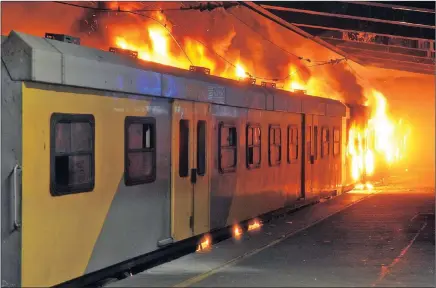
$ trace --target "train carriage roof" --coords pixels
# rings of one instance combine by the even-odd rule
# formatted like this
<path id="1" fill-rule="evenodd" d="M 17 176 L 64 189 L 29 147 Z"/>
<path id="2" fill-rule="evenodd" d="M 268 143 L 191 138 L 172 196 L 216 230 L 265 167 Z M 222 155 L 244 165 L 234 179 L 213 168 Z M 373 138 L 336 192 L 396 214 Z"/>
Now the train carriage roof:
<path id="1" fill-rule="evenodd" d="M 202 74 L 115 54 L 110 52 L 78 45 L 34 36 L 18 32 L 12 31 L 6 40 L 2 39 L 2 59 L 13 80 L 38 82 L 61 85 L 153 96 L 201 101 L 249 108 L 333 116 L 346 116 L 346 106 L 338 101 L 330 99 L 294 93 L 282 90 L 257 86 L 215 76 Z"/>

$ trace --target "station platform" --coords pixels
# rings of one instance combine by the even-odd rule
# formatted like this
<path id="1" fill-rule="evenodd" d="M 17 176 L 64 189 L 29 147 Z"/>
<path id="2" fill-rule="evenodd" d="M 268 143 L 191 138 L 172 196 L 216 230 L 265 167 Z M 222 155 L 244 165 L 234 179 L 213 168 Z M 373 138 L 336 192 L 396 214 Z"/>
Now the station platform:
<path id="1" fill-rule="evenodd" d="M 435 236 L 434 217 L 435 203 L 434 188 L 407 188 L 394 185 L 376 188 L 370 191 L 366 190 L 352 191 L 315 205 L 304 208 L 263 225 L 257 230 L 247 232 L 239 239 L 229 239 L 212 246 L 210 251 L 197 252 L 118 281 L 107 284 L 107 287 L 353 287 L 435 287 Z"/>

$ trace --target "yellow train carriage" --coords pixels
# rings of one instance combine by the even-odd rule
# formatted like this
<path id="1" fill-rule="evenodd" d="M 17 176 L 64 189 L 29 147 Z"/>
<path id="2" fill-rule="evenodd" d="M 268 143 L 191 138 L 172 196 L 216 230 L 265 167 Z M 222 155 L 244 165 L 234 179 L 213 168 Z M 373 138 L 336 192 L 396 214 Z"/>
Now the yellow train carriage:
<path id="1" fill-rule="evenodd" d="M 342 178 L 343 147 L 337 148 L 338 139 L 342 139 L 341 123 L 346 107 L 337 101 L 247 85 L 233 81 L 147 63 L 98 50 L 12 32 L 2 45 L 1 172 L 1 272 L 2 286 L 52 286 L 108 267 L 158 249 L 164 246 L 290 205 L 302 198 L 311 201 L 341 190 Z M 314 157 L 318 148 L 323 152 L 321 159 Z"/>

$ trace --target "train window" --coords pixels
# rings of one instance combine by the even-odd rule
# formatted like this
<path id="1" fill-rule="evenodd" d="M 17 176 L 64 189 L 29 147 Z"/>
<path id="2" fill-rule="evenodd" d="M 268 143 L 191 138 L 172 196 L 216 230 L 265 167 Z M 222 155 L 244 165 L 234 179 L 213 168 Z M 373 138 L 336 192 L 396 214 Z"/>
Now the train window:
<path id="1" fill-rule="evenodd" d="M 200 120 L 202 121 L 198 121 L 197 126 L 197 174 L 201 176 L 204 176 L 206 172 L 206 121 Z"/>
<path id="2" fill-rule="evenodd" d="M 54 113 L 51 117 L 51 130 L 50 175 L 50 192 L 52 196 L 59 196 L 84 192 L 89 192 L 94 189 L 95 177 L 95 165 L 94 144 L 95 135 L 94 116 L 82 114 L 64 114 Z"/>
<path id="3" fill-rule="evenodd" d="M 275 125 L 271 125 L 269 129 L 269 162 L 270 166 L 276 166 L 280 165 L 281 161 L 281 129 L 280 127 Z"/>
<path id="4" fill-rule="evenodd" d="M 128 116 L 125 120 L 125 185 L 130 186 L 153 182 L 156 178 L 156 138 L 155 119 L 150 117 L 140 117 Z"/>
<path id="5" fill-rule="evenodd" d="M 251 125 L 247 125 L 247 133 L 246 137 L 247 137 L 246 151 L 247 155 L 246 156 L 247 168 L 258 168 L 260 167 L 261 159 L 261 130 L 260 125 L 256 124 L 249 124 Z"/>
<path id="6" fill-rule="evenodd" d="M 298 128 L 295 126 L 289 126 L 288 129 L 288 133 L 287 137 L 288 143 L 288 149 L 287 158 L 288 163 L 294 163 L 298 158 Z"/>
<path id="7" fill-rule="evenodd" d="M 235 126 L 222 123 L 220 123 L 219 128 L 219 155 L 218 159 L 219 171 L 222 173 L 233 172 L 236 170 L 237 162 L 237 131 Z"/>
<path id="8" fill-rule="evenodd" d="M 340 151 L 340 132 L 338 128 L 334 128 L 333 133 L 333 155 L 338 155 Z"/>
<path id="9" fill-rule="evenodd" d="M 313 149 L 314 147 L 313 152 L 314 160 L 317 160 L 318 154 L 318 126 L 314 126 L 314 135 L 313 135 L 314 137 L 313 146 L 314 144 Z"/>
<path id="10" fill-rule="evenodd" d="M 180 120 L 179 125 L 179 176 L 182 177 L 187 177 L 189 173 L 189 120 Z"/>
<path id="11" fill-rule="evenodd" d="M 329 136 L 329 129 L 326 127 L 322 127 L 321 134 L 322 141 L 321 152 L 321 156 L 322 158 L 325 156 L 329 155 L 329 147 L 330 141 Z"/>

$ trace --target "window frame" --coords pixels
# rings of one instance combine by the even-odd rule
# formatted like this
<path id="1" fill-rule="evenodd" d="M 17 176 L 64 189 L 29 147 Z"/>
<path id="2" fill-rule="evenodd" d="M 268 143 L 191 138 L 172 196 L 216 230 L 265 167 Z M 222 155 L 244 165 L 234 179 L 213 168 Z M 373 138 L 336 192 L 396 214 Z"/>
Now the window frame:
<path id="1" fill-rule="evenodd" d="M 95 185 L 95 117 L 91 114 L 82 114 L 60 113 L 52 113 L 50 120 L 50 194 L 54 197 L 80 193 L 93 192 Z M 56 169 L 55 165 L 56 161 L 56 124 L 60 123 L 89 123 L 91 127 L 91 150 L 88 152 L 75 152 L 66 153 L 67 156 L 71 156 L 76 154 L 80 155 L 84 154 L 85 155 L 91 154 L 90 161 L 90 182 L 85 184 L 61 186 L 56 183 Z"/>
<path id="2" fill-rule="evenodd" d="M 333 156 L 336 157 L 340 154 L 341 148 L 341 135 L 340 130 L 337 126 L 333 127 Z M 335 139 L 335 131 L 337 131 L 339 136 L 337 142 Z M 338 150 L 336 151 L 335 148 L 335 144 L 338 144 Z M 336 152 L 335 154 L 335 150 Z"/>
<path id="3" fill-rule="evenodd" d="M 287 130 L 287 163 L 289 164 L 293 164 L 298 162 L 299 150 L 299 133 L 298 126 L 294 124 L 290 124 L 292 125 L 288 125 Z M 291 148 L 290 150 L 291 145 L 295 146 L 296 152 L 297 150 L 296 157 L 297 158 L 292 159 L 291 156 Z M 291 132 L 294 130 L 294 128 L 297 134 L 296 139 L 296 143 L 292 143 L 292 136 Z"/>
<path id="4" fill-rule="evenodd" d="M 246 165 L 247 169 L 257 169 L 261 167 L 262 157 L 262 132 L 261 125 L 258 123 L 248 123 L 246 126 Z M 250 164 L 248 155 L 249 155 L 249 148 L 256 148 L 254 147 L 259 147 L 259 163 L 256 163 Z M 253 133 L 255 128 L 259 128 L 260 134 L 259 144 L 257 145 L 254 144 L 254 133 Z M 253 129 L 252 134 L 252 143 L 250 146 L 248 143 L 248 135 L 249 129 Z"/>
<path id="5" fill-rule="evenodd" d="M 218 169 L 221 174 L 230 173 L 232 173 L 236 171 L 238 163 L 238 132 L 237 125 L 230 123 L 226 123 L 222 121 L 221 121 L 218 126 Z M 223 128 L 235 128 L 236 132 L 235 146 L 223 146 L 221 145 L 222 135 L 221 130 Z M 234 150 L 234 157 L 235 161 L 234 166 L 227 168 L 223 168 L 222 165 L 222 150 L 224 149 L 229 149 Z"/>
<path id="6" fill-rule="evenodd" d="M 280 166 L 282 161 L 282 133 L 281 128 L 279 124 L 271 124 L 269 125 L 268 140 L 268 150 L 269 166 L 272 167 Z M 272 164 L 271 153 L 271 146 L 278 146 L 279 148 L 279 160 L 274 164 Z M 271 135 L 272 130 L 279 130 L 280 132 L 280 141 L 279 145 L 276 145 L 276 143 L 271 144 Z M 274 141 L 275 139 L 275 131 L 274 133 Z"/>
<path id="7" fill-rule="evenodd" d="M 330 155 L 330 130 L 328 126 L 322 126 L 321 129 L 321 158 L 325 158 L 325 157 Z M 327 149 L 324 148 L 325 144 L 327 147 Z M 324 137 L 325 135 L 325 139 Z M 324 141 L 325 140 L 327 141 Z"/>
<path id="8" fill-rule="evenodd" d="M 125 116 L 124 135 L 125 140 L 124 143 L 124 182 L 126 186 L 133 186 L 155 182 L 156 178 L 156 156 L 157 152 L 156 141 L 156 119 L 153 117 L 129 116 Z M 152 171 L 151 176 L 142 177 L 136 178 L 130 177 L 128 171 L 128 156 L 129 152 L 152 152 Z M 153 148 L 129 149 L 128 133 L 128 129 L 131 124 L 152 124 L 151 143 Z"/>

